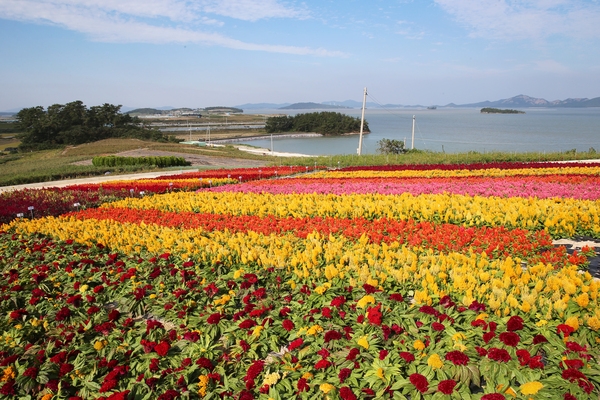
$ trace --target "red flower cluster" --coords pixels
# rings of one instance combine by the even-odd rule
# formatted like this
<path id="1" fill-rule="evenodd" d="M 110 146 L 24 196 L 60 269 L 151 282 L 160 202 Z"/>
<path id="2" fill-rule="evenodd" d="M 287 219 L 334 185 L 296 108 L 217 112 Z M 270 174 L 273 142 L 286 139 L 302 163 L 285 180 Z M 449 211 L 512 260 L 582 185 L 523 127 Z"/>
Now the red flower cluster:
<path id="1" fill-rule="evenodd" d="M 414 373 L 409 376 L 409 380 L 415 387 L 419 392 L 423 393 L 427 392 L 429 383 L 428 382 L 427 378 L 423 375 L 418 373 Z"/>

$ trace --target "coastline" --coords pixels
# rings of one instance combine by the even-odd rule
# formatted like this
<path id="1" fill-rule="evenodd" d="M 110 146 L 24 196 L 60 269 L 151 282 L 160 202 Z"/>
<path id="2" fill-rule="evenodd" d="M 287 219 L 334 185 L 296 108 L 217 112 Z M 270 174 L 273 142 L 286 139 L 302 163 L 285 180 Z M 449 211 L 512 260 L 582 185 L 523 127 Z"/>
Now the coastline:
<path id="1" fill-rule="evenodd" d="M 339 135 L 325 135 L 312 132 L 307 133 L 291 133 L 271 135 L 250 136 L 248 137 L 239 138 L 221 139 L 211 140 L 210 144 L 221 144 L 243 142 L 247 141 L 260 140 L 266 140 L 272 138 L 276 139 L 283 138 L 302 138 L 321 137 L 325 137 L 348 136 L 359 135 L 359 132 L 352 132 Z M 369 134 L 371 132 L 363 132 L 363 135 Z"/>

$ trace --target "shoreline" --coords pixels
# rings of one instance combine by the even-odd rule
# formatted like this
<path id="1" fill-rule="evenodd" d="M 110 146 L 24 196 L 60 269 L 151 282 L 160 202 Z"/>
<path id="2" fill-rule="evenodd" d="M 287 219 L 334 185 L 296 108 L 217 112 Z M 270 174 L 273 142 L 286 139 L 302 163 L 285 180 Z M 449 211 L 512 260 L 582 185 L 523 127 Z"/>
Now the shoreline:
<path id="1" fill-rule="evenodd" d="M 267 140 L 273 138 L 273 139 L 284 138 L 299 138 L 322 137 L 351 136 L 361 134 L 358 132 L 354 132 L 337 135 L 326 135 L 313 132 L 309 132 L 305 133 L 299 132 L 301 133 L 289 133 L 272 135 L 268 135 L 252 136 L 239 138 L 221 139 L 211 140 L 210 144 L 211 143 L 219 144 L 226 143 L 234 143 L 247 141 L 260 140 Z M 371 132 L 363 132 L 363 135 L 369 134 Z"/>

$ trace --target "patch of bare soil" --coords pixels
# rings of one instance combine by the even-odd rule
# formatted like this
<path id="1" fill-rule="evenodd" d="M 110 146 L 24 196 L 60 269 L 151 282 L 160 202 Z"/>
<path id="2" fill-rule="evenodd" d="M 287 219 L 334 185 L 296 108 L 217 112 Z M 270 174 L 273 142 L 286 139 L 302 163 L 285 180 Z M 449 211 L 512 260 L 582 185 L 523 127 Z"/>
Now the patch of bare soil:
<path id="1" fill-rule="evenodd" d="M 147 149 L 137 149 L 116 153 L 115 156 L 132 157 L 159 156 L 169 156 L 182 157 L 192 165 L 198 167 L 205 166 L 228 167 L 261 167 L 267 165 L 267 162 L 256 160 L 232 158 L 226 157 L 210 156 L 186 153 L 173 152 Z M 72 163 L 76 165 L 92 165 L 92 159 Z"/>

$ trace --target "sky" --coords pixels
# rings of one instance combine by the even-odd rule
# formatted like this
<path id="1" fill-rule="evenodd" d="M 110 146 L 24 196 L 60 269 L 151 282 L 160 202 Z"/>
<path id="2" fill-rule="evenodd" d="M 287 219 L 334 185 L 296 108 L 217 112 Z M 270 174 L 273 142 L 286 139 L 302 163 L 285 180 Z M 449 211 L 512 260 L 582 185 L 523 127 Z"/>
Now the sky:
<path id="1" fill-rule="evenodd" d="M 600 0 L 177 0 L 0 0 L 0 111 L 14 111 L 25 107 L 46 106 L 80 100 L 88 106 L 110 103 L 131 107 L 184 107 L 233 106 L 248 103 L 287 103 L 355 100 L 361 102 L 364 87 L 368 87 L 368 100 L 382 104 L 429 105 L 462 104 L 503 99 L 522 94 L 551 100 L 600 97 Z"/>

